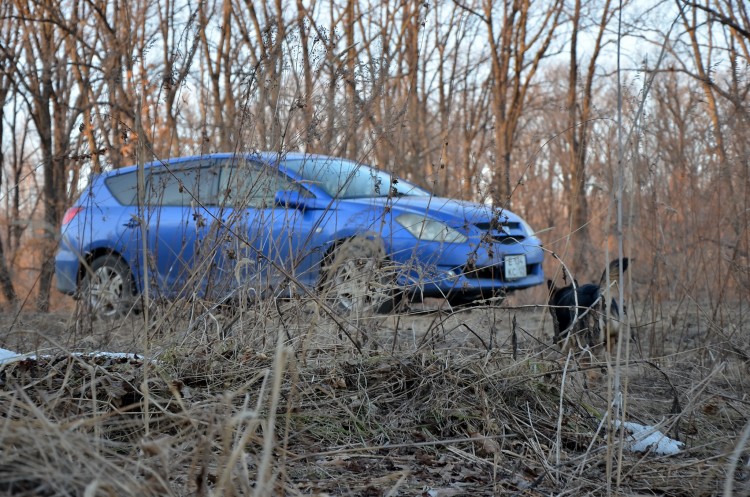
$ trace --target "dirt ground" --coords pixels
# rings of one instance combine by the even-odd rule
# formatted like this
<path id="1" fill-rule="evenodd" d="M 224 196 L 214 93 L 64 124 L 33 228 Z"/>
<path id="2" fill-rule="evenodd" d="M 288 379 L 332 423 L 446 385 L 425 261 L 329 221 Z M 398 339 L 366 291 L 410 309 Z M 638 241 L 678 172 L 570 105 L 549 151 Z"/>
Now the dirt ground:
<path id="1" fill-rule="evenodd" d="M 182 308 L 176 317 L 169 317 L 154 326 L 146 338 L 142 314 L 115 321 L 102 321 L 78 316 L 73 312 L 0 314 L 0 347 L 24 353 L 44 354 L 60 350 L 75 352 L 108 351 L 144 353 L 148 346 L 153 354 L 179 343 L 211 343 L 229 339 L 265 353 L 272 353 L 279 335 L 306 360 L 328 359 L 329 354 L 336 356 L 374 352 L 397 355 L 420 353 L 444 353 L 456 355 L 495 354 L 525 355 L 530 351 L 546 351 L 554 355 L 556 349 L 551 346 L 552 331 L 549 317 L 543 308 L 527 307 L 509 308 L 505 307 L 464 309 L 454 312 L 439 310 L 444 303 L 437 301 L 414 305 L 410 312 L 387 316 L 378 316 L 350 322 L 315 311 L 312 304 L 299 310 L 296 304 L 284 304 L 279 310 L 273 306 L 249 310 L 234 314 L 223 311 L 207 313 L 192 308 L 186 313 Z"/>
<path id="2" fill-rule="evenodd" d="M 276 333 L 283 333 L 289 344 L 320 352 L 332 348 L 339 351 L 354 347 L 352 340 L 370 349 L 377 348 L 393 353 L 426 350 L 471 353 L 491 352 L 524 354 L 529 352 L 557 354 L 552 342 L 552 324 L 546 306 L 527 303 L 529 298 L 511 296 L 499 305 L 451 310 L 445 301 L 434 299 L 411 305 L 408 311 L 388 316 L 376 316 L 342 326 L 343 318 L 328 315 L 311 301 L 260 302 L 241 310 L 215 307 L 208 303 L 161 303 L 152 310 L 153 324 L 147 336 L 144 332 L 144 315 L 139 313 L 115 320 L 98 320 L 82 314 L 74 308 L 47 313 L 0 311 L 0 347 L 25 353 L 59 349 L 74 351 L 110 350 L 143 353 L 146 347 L 163 345 L 164 339 L 172 335 L 177 339 L 223 340 L 231 336 L 241 340 L 250 340 L 256 347 L 276 347 Z M 704 345 L 728 342 L 741 349 L 749 344 L 750 307 L 741 303 L 717 305 L 680 302 L 631 304 L 628 316 L 631 331 L 630 352 L 632 358 L 651 359 L 696 349 Z"/>

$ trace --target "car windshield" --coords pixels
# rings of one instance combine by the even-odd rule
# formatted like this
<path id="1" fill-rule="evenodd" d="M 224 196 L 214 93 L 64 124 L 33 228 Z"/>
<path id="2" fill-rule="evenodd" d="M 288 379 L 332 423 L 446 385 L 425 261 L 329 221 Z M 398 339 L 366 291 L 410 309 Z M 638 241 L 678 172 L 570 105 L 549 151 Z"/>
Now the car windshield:
<path id="1" fill-rule="evenodd" d="M 344 199 L 396 196 L 428 196 L 429 192 L 385 172 L 374 168 L 345 159 L 321 157 L 310 157 L 303 159 L 285 161 L 283 166 L 299 175 L 303 181 L 313 183 L 332 197 Z"/>

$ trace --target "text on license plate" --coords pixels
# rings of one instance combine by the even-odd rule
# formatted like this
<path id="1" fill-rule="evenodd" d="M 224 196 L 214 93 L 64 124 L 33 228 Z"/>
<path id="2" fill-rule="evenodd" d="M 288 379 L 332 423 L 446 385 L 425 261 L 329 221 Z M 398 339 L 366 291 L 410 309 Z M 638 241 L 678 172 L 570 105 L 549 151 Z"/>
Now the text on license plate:
<path id="1" fill-rule="evenodd" d="M 507 255 L 504 260 L 504 275 L 506 280 L 510 280 L 519 279 L 527 276 L 526 258 L 525 255 Z"/>

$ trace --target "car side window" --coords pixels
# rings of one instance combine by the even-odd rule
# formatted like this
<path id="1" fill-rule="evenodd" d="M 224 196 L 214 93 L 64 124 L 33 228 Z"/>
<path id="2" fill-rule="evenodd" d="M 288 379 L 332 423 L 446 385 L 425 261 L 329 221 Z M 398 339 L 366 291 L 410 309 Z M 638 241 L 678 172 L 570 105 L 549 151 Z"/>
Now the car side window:
<path id="1" fill-rule="evenodd" d="M 219 203 L 228 207 L 239 208 L 274 208 L 274 198 L 276 193 L 280 191 L 295 191 L 304 196 L 312 197 L 312 195 L 289 179 L 281 175 L 274 169 L 256 162 L 239 158 L 226 160 L 221 169 L 221 176 L 219 186 Z"/>
<path id="2" fill-rule="evenodd" d="M 216 205 L 217 201 L 216 195 L 218 180 L 217 170 L 209 165 L 192 162 L 170 167 L 168 170 L 153 172 L 148 176 L 147 193 L 147 203 L 151 205 L 188 207 L 192 205 L 199 204 L 206 206 Z"/>

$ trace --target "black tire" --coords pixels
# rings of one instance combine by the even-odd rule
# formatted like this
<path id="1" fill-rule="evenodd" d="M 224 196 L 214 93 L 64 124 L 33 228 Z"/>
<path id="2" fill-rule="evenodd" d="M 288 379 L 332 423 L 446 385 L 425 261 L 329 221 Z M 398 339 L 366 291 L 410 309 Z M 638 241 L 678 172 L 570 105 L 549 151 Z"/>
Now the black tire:
<path id="1" fill-rule="evenodd" d="M 322 270 L 320 287 L 331 308 L 347 317 L 361 317 L 370 316 L 376 313 L 385 314 L 393 312 L 401 301 L 403 291 L 396 286 L 396 268 L 387 258 L 381 241 L 364 237 L 354 237 L 341 243 L 325 258 Z"/>
<path id="2" fill-rule="evenodd" d="M 124 315 L 131 307 L 134 302 L 135 291 L 131 272 L 129 267 L 119 256 L 109 254 L 99 257 L 93 260 L 85 272 L 80 287 L 80 298 L 88 312 L 96 317 L 105 319 L 118 317 Z"/>

